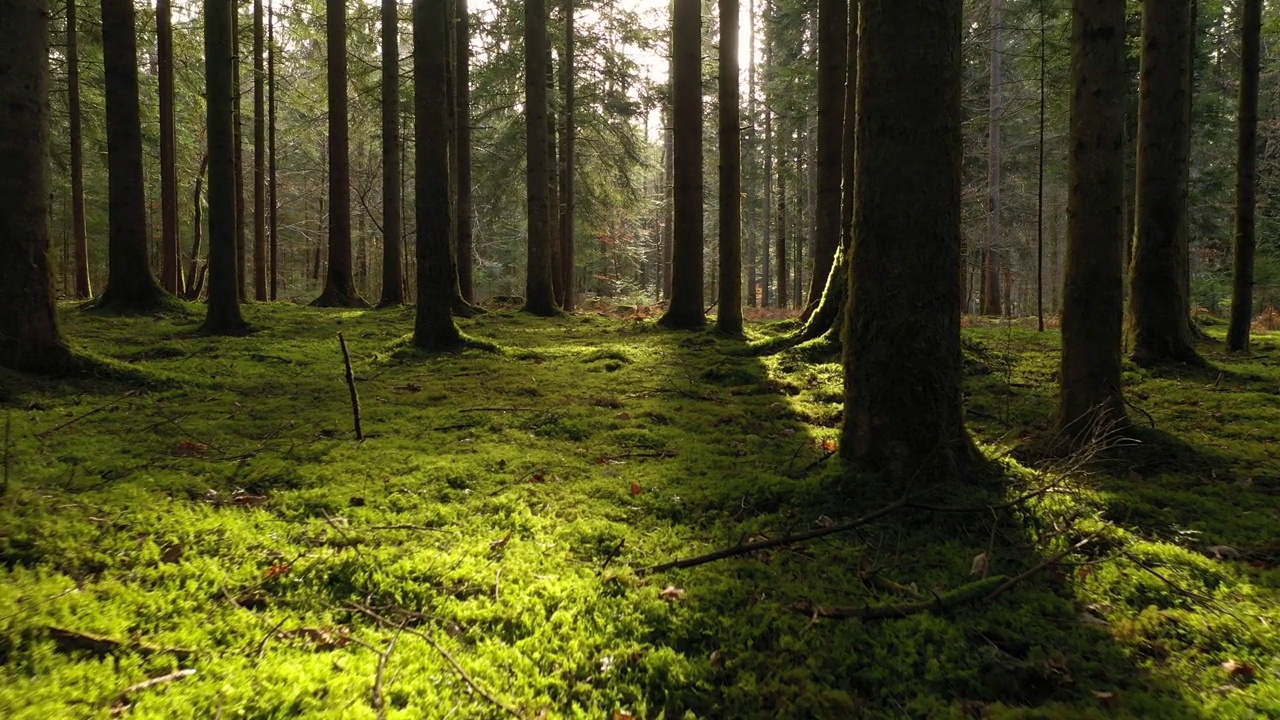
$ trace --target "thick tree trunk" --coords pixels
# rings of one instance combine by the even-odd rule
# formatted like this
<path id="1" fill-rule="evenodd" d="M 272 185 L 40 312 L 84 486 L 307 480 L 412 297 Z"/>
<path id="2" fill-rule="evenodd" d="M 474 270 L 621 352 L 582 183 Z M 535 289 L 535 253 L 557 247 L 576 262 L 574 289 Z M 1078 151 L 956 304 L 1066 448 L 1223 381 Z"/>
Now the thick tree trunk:
<path id="1" fill-rule="evenodd" d="M 576 158 L 576 86 L 574 77 L 576 60 L 576 34 L 574 18 L 575 8 L 574 0 L 564 0 L 565 44 L 565 53 L 560 70 L 560 80 L 563 108 L 562 138 L 560 152 L 560 189 L 562 208 L 560 219 L 560 236 L 562 247 L 561 265 L 560 270 L 564 291 L 561 307 L 567 312 L 576 308 L 576 250 L 575 246 L 576 218 L 575 186 Z"/>
<path id="2" fill-rule="evenodd" d="M 383 219 L 382 225 L 383 243 L 382 285 L 380 303 L 383 307 L 405 304 L 404 272 L 401 259 L 403 236 L 402 211 L 400 189 L 401 175 L 399 77 L 400 66 L 399 47 L 398 7 L 396 0 L 381 0 L 382 65 L 381 78 L 382 104 L 381 108 L 383 173 L 382 184 Z M 464 8 L 467 0 L 458 0 Z"/>
<path id="3" fill-rule="evenodd" d="M 546 64 L 548 51 L 547 16 L 545 0 L 529 0 L 525 5 L 525 98 L 528 224 L 528 248 L 525 311 L 542 316 L 555 315 L 558 311 L 554 298 L 551 217 L 549 190 L 550 172 L 548 165 L 548 109 Z"/>
<path id="4" fill-rule="evenodd" d="M 280 274 L 278 262 L 279 219 L 278 188 L 278 173 L 276 147 L 276 104 L 274 6 L 269 7 L 268 38 L 268 128 L 269 178 L 268 182 L 269 202 L 269 293 L 271 302 L 278 300 L 278 283 Z"/>
<path id="5" fill-rule="evenodd" d="M 67 0 L 67 45 L 68 95 L 72 204 L 75 267 L 75 296 L 84 300 L 92 296 L 92 290 L 89 269 L 87 232 L 86 228 L 83 165 L 82 114 L 79 81 L 79 64 L 77 14 L 77 0 Z"/>
<path id="6" fill-rule="evenodd" d="M 1242 20 L 1241 75 L 1238 105 L 1238 138 L 1234 252 L 1235 256 L 1231 322 L 1228 339 L 1229 348 L 1234 351 L 1247 351 L 1249 347 L 1251 322 L 1253 317 L 1253 291 L 1256 242 L 1255 219 L 1257 176 L 1257 138 L 1262 0 L 1245 0 Z"/>
<path id="7" fill-rule="evenodd" d="M 1188 49 L 1190 25 L 1190 0 L 1169 0 L 1145 5 L 1143 16 L 1142 63 L 1139 118 L 1137 196 L 1137 233 L 1131 272 L 1131 288 L 1128 318 L 1133 360 L 1143 366 L 1165 361 L 1202 362 L 1195 350 L 1189 324 L 1190 306 L 1186 282 L 1187 209 L 1185 192 L 1189 113 L 1190 59 Z"/>
<path id="8" fill-rule="evenodd" d="M 467 0 L 456 0 L 455 51 L 455 109 L 456 213 L 456 242 L 455 251 L 459 289 L 463 299 L 468 303 L 475 303 L 474 279 L 473 240 L 471 107 L 470 86 L 470 18 Z"/>
<path id="9" fill-rule="evenodd" d="M 672 292 L 669 306 L 658 324 L 673 329 L 692 329 L 704 326 L 706 321 L 703 303 L 703 187 L 701 63 L 701 3 L 697 0 L 674 0 L 671 33 L 673 76 L 673 233 Z"/>
<path id="10" fill-rule="evenodd" d="M 177 295 L 184 293 L 178 227 L 178 187 L 176 165 L 176 134 L 174 110 L 174 63 L 170 0 L 159 0 L 156 6 L 159 101 L 160 164 L 161 184 L 161 285 L 167 292 Z"/>
<path id="11" fill-rule="evenodd" d="M 0 204 L 0 303 L 6 311 L 0 315 L 0 364 L 10 368 L 53 373 L 67 370 L 71 357 L 59 331 L 50 275 L 48 210 L 49 198 L 48 156 L 49 144 L 48 74 L 49 10 L 46 0 L 0 0 L 0 25 L 7 34 L 0 51 L 0 129 Z"/>
<path id="12" fill-rule="evenodd" d="M 414 53 L 415 153 L 415 179 L 417 274 L 418 291 L 414 343 L 419 348 L 435 351 L 456 347 L 463 341 L 451 314 L 456 280 L 450 269 L 451 229 L 449 193 L 448 140 L 441 130 L 447 122 L 447 100 L 446 63 L 449 29 L 453 14 L 449 3 L 438 0 L 413 0 L 413 45 L 420 50 Z"/>
<path id="13" fill-rule="evenodd" d="M 264 52 L 264 13 L 263 0 L 253 0 L 254 106 L 254 167 L 253 172 L 255 201 L 253 218 L 254 232 L 254 247 L 253 260 L 255 300 L 267 301 L 269 297 L 267 282 L 266 193 L 265 83 Z"/>
<path id="14" fill-rule="evenodd" d="M 850 263 L 850 297 L 845 334 L 845 416 L 841 446 L 842 456 L 904 479 L 923 469 L 951 473 L 968 466 L 977 455 L 965 428 L 961 397 L 960 299 L 958 286 L 962 149 L 961 124 L 961 0 L 863 0 L 861 20 L 855 227 L 856 241 Z"/>
<path id="15" fill-rule="evenodd" d="M 1063 293 L 1061 378 L 1057 426 L 1077 443 L 1090 442 L 1124 428 L 1126 422 L 1121 383 L 1121 349 L 1123 314 L 1123 246 L 1124 193 L 1125 0 L 1075 0 L 1073 13 L 1072 96 L 1069 145 L 1068 254 Z"/>
<path id="16" fill-rule="evenodd" d="M 814 216 L 813 272 L 802 318 L 806 319 L 817 307 L 826 289 L 840 242 L 842 139 L 843 135 L 848 32 L 849 28 L 847 0 L 820 0 L 818 7 L 818 110 L 816 144 L 816 190 Z"/>
<path id="17" fill-rule="evenodd" d="M 235 63 L 235 46 L 232 34 L 234 8 L 231 0 L 204 0 L 204 13 L 209 179 L 209 299 L 204 331 L 213 334 L 243 334 L 247 328 L 240 311 L 237 273 L 234 162 L 233 98 Z"/>
<path id="18" fill-rule="evenodd" d="M 143 170 L 134 7 L 131 0 L 102 0 L 103 46 L 107 126 L 109 205 L 109 272 L 107 286 L 97 303 L 99 308 L 128 313 L 150 313 L 165 304 L 165 294 L 150 272 L 146 232 L 145 181 Z"/>
<path id="19" fill-rule="evenodd" d="M 739 68 L 738 64 L 739 0 L 720 0 L 719 97 L 719 221 L 720 227 L 717 331 L 732 335 L 741 335 L 743 331 L 741 273 L 741 136 Z M 841 4 L 845 0 L 833 0 Z"/>

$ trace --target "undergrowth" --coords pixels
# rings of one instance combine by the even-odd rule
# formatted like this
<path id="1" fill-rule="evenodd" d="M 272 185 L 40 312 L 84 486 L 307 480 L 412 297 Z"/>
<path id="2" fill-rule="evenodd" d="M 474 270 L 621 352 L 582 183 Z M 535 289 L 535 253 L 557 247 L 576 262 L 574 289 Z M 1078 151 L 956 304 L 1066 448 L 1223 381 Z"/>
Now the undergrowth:
<path id="1" fill-rule="evenodd" d="M 88 351 L 164 382 L 138 383 L 113 377 L 62 382 L 5 374 L 7 492 L 0 500 L 0 716 L 183 718 L 783 718 L 904 717 L 932 718 L 1255 717 L 1280 715 L 1278 523 L 1280 335 L 1261 335 L 1250 358 L 1204 349 L 1214 369 L 1126 370 L 1127 392 L 1156 425 L 1101 462 L 1039 460 L 1030 450 L 1052 413 L 1058 337 L 1013 327 L 966 329 L 966 399 L 972 430 L 1006 471 L 1002 487 L 918 479 L 908 486 L 848 476 L 832 456 L 841 418 L 841 370 L 830 355 L 797 350 L 762 359 L 715 333 L 663 333 L 649 320 L 582 314 L 546 320 L 497 311 L 460 323 L 475 343 L 455 353 L 422 356 L 403 347 L 411 310 L 349 311 L 254 305 L 246 309 L 255 334 L 230 340 L 200 336 L 197 313 L 135 319 L 66 311 L 66 332 Z M 919 503 L 847 532 L 681 570 L 644 572 L 665 560 L 840 524 L 920 492 Z M 826 610 L 927 602 L 989 573 L 1014 578 L 1040 567 L 1003 593 L 953 608 L 879 620 L 829 619 Z M 353 354 L 366 440 L 356 443 L 338 339 L 341 330 Z M 748 342 L 761 346 L 790 325 L 750 325 Z M 196 671 L 151 687 L 127 689 L 181 669 Z"/>

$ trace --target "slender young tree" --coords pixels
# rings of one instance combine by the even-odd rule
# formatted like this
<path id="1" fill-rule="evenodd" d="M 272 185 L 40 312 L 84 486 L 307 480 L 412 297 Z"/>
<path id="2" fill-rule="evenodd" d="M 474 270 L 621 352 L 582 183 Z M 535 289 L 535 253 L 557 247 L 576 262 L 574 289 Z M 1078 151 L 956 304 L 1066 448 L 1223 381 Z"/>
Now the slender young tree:
<path id="1" fill-rule="evenodd" d="M 158 71 L 161 196 L 161 286 L 169 293 L 180 294 L 184 291 L 180 255 L 178 220 L 178 186 L 176 164 L 176 133 L 174 107 L 174 58 L 170 0 L 159 0 L 156 6 Z"/>
<path id="2" fill-rule="evenodd" d="M 703 299 L 703 196 L 701 38 L 701 5 L 699 0 L 674 0 L 671 33 L 673 79 L 673 225 L 672 290 L 669 306 L 658 324 L 673 329 L 691 329 L 705 326 Z"/>
<path id="3" fill-rule="evenodd" d="M 254 238 L 253 266 L 255 300 L 267 301 L 270 295 L 267 282 L 266 191 L 266 157 L 264 37 L 264 11 L 263 0 L 253 0 L 254 105 L 254 165 L 253 174 L 255 203 L 253 216 Z"/>
<path id="4" fill-rule="evenodd" d="M 456 243 L 455 250 L 459 289 L 463 300 L 469 304 L 475 302 L 474 280 L 473 215 L 472 127 L 470 83 L 471 42 L 470 19 L 468 0 L 456 0 L 455 44 L 455 112 L 456 208 Z"/>
<path id="5" fill-rule="evenodd" d="M 413 57 L 415 124 L 415 178 L 417 281 L 418 290 L 414 338 L 415 346 L 432 352 L 459 346 L 462 338 L 454 321 L 451 308 L 456 280 L 452 275 L 449 257 L 451 252 L 448 150 L 448 140 L 444 130 L 447 120 L 447 101 L 446 62 L 449 28 L 453 15 L 450 3 L 440 0 L 413 0 L 413 46 L 420 49 Z"/>
<path id="6" fill-rule="evenodd" d="M 720 233 L 717 331 L 732 335 L 741 335 L 743 331 L 741 273 L 741 134 L 739 69 L 738 64 L 739 0 L 720 0 L 719 97 L 719 132 L 720 188 L 719 215 Z"/>
<path id="7" fill-rule="evenodd" d="M 0 48 L 0 139 L 0 253 L 0 302 L 6 310 L 0 316 L 0 365 L 15 369 L 56 373 L 66 369 L 71 356 L 60 333 L 52 289 L 49 258 L 49 181 L 48 172 L 49 128 L 48 88 L 49 12 L 47 0 L 0 0 L 0 25 L 7 35 Z"/>
<path id="8" fill-rule="evenodd" d="M 1125 74 L 1125 0 L 1074 0 L 1072 42 L 1072 94 L 1069 143 L 1068 256 L 1063 288 L 1061 373 L 1057 426 L 1076 443 L 1087 442 L 1125 428 L 1126 422 L 1121 383 L 1121 348 L 1123 317 L 1124 120 Z"/>
<path id="9" fill-rule="evenodd" d="M 548 165 L 548 128 L 547 67 L 548 45 L 546 4 L 544 0 L 528 0 L 525 4 L 525 97 L 528 221 L 528 250 L 525 311 L 538 315 L 551 316 L 558 312 L 554 297 L 550 198 L 549 194 L 550 172 Z"/>
<path id="10" fill-rule="evenodd" d="M 813 259 L 813 272 L 802 317 L 807 319 L 820 302 L 833 268 L 840 242 L 841 186 L 842 146 L 848 34 L 848 0 L 820 0 L 818 7 L 818 98 L 815 216 Z"/>
<path id="11" fill-rule="evenodd" d="M 235 206 L 233 104 L 235 42 L 232 34 L 233 0 L 204 0 L 204 32 L 206 77 L 208 158 L 209 162 L 209 286 L 207 313 L 203 328 L 205 332 L 218 335 L 239 335 L 248 330 L 241 314 L 236 261 Z"/>
<path id="12" fill-rule="evenodd" d="M 977 456 L 964 424 L 961 394 L 960 298 L 959 289 L 960 190 L 962 161 L 961 58 L 962 0 L 864 0 L 861 9 L 855 227 L 856 238 L 850 264 L 850 298 L 845 331 L 845 415 L 841 446 L 842 456 L 899 477 L 910 477 L 922 469 L 951 473 L 970 464 Z"/>
<path id="13" fill-rule="evenodd" d="M 553 58 L 549 42 L 546 60 L 548 104 L 547 122 L 548 182 L 548 193 L 550 212 L 549 228 L 552 259 L 552 287 L 556 306 L 563 308 L 564 294 L 562 266 L 563 248 L 560 219 L 562 212 L 559 181 L 558 128 L 555 102 L 549 100 L 555 96 L 556 86 L 555 72 Z"/>
<path id="14" fill-rule="evenodd" d="M 247 220 L 246 209 L 247 205 L 244 184 L 243 145 L 243 120 L 241 90 L 241 45 L 239 8 L 242 0 L 231 0 L 231 27 L 233 47 L 233 117 L 235 225 L 236 271 L 237 292 L 242 303 L 248 301 L 248 277 L 246 224 Z"/>
<path id="15" fill-rule="evenodd" d="M 79 63 L 77 13 L 77 0 L 67 0 L 67 48 L 68 96 L 72 205 L 75 265 L 75 281 L 74 290 L 76 298 L 87 299 L 92 295 L 88 256 L 88 246 L 85 213 L 85 197 L 83 171 L 82 115 L 79 76 Z"/>
<path id="16" fill-rule="evenodd" d="M 149 268 L 145 200 L 135 23 L 135 10 L 132 0 L 102 0 L 103 48 L 107 128 L 109 216 L 109 270 L 107 286 L 97 302 L 98 307 L 116 312 L 139 313 L 150 312 L 166 304 L 165 294 L 152 275 Z"/>
<path id="17" fill-rule="evenodd" d="M 1203 362 L 1196 352 L 1189 322 L 1190 308 L 1186 278 L 1187 213 L 1184 168 L 1188 159 L 1190 70 L 1189 38 L 1190 28 L 1190 0 L 1166 0 L 1145 4 L 1142 22 L 1142 50 L 1139 110 L 1137 197 L 1137 230 L 1131 270 L 1128 320 L 1133 360 L 1140 365 L 1151 365 L 1162 361 Z"/>
<path id="18" fill-rule="evenodd" d="M 748 92 L 746 136 L 745 140 L 747 161 L 744 182 L 748 187 L 753 187 L 758 177 L 756 170 L 758 143 L 758 134 L 756 126 L 757 108 L 756 16 L 756 0 L 748 0 L 747 19 L 748 56 L 747 83 Z M 745 296 L 747 305 L 753 308 L 758 305 L 758 231 L 759 225 L 757 205 L 752 197 L 745 207 L 745 253 L 746 277 Z"/>
<path id="19" fill-rule="evenodd" d="M 776 261 L 777 281 L 777 307 L 782 308 L 787 307 L 790 296 L 789 288 L 788 253 L 788 200 L 786 168 L 787 164 L 785 157 L 781 157 L 776 164 L 777 172 L 777 257 Z"/>
<path id="20" fill-rule="evenodd" d="M 1242 20 L 1241 71 L 1238 105 L 1238 136 L 1234 252 L 1235 258 L 1231 321 L 1228 339 L 1229 348 L 1234 351 L 1247 351 L 1250 343 L 1250 330 L 1253 314 L 1253 290 L 1256 243 L 1257 139 L 1262 0 L 1244 0 Z"/>
<path id="21" fill-rule="evenodd" d="M 562 137 L 560 151 L 560 190 L 562 209 L 560 217 L 561 265 L 559 269 L 563 291 L 561 306 L 567 312 L 575 309 L 576 303 L 575 243 L 576 217 L 575 186 L 576 150 L 576 92 L 575 84 L 576 44 L 574 15 L 575 11 L 574 0 L 564 0 L 565 47 L 560 69 L 561 94 L 563 109 Z"/>
<path id="22" fill-rule="evenodd" d="M 381 0 L 382 70 L 382 109 L 383 207 L 383 250 L 382 283 L 380 302 L 382 306 L 400 305 L 405 303 L 404 272 L 402 262 L 402 211 L 400 190 L 401 174 L 399 75 L 400 62 L 399 49 L 398 4 L 395 0 Z M 459 0 L 464 6 L 466 0 Z"/>
<path id="23" fill-rule="evenodd" d="M 347 10 L 345 0 L 326 0 L 328 120 L 329 203 L 328 269 L 324 291 L 312 304 L 321 307 L 363 307 L 367 305 L 356 288 L 353 276 L 350 183 L 347 49 Z"/>
<path id="24" fill-rule="evenodd" d="M 268 91 L 268 129 L 269 179 L 268 183 L 269 203 L 269 271 L 270 301 L 278 300 L 278 282 L 280 274 L 278 263 L 279 220 L 278 185 L 278 169 L 276 147 L 277 131 L 276 118 L 277 113 L 276 100 L 275 44 L 274 21 L 274 2 L 268 8 L 268 67 L 267 71 Z"/>
<path id="25" fill-rule="evenodd" d="M 1001 271 L 1002 267 L 1002 163 L 1003 61 L 1003 0 L 991 0 L 990 15 L 992 38 L 989 100 L 988 135 L 988 229 L 987 242 L 982 254 L 982 271 L 981 314 L 987 316 L 998 316 L 1003 314 Z"/>

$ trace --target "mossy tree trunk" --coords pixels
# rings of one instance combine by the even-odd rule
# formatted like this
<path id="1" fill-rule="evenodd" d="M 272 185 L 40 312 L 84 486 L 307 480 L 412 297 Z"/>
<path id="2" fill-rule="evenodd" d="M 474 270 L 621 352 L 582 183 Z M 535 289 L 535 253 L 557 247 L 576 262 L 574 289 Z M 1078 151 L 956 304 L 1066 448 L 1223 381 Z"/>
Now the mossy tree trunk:
<path id="1" fill-rule="evenodd" d="M 1250 330 L 1253 314 L 1253 290 L 1256 243 L 1255 222 L 1257 174 L 1257 138 L 1262 0 L 1245 0 L 1242 20 L 1241 75 L 1238 104 L 1237 191 L 1236 197 L 1234 251 L 1235 257 L 1231 321 L 1228 339 L 1229 348 L 1234 351 L 1245 351 L 1249 349 Z"/>
<path id="2" fill-rule="evenodd" d="M 546 0 L 529 0 L 525 5 L 525 111 L 526 131 L 528 239 L 525 311 L 542 316 L 555 315 L 558 311 L 555 301 L 553 279 L 553 264 L 550 199 L 549 195 L 550 169 L 548 165 L 548 124 L 547 71 L 546 67 L 548 48 Z"/>
<path id="3" fill-rule="evenodd" d="M 1061 320 L 1063 345 L 1057 427 L 1076 442 L 1088 442 L 1124 428 L 1126 421 L 1121 383 L 1121 348 L 1123 317 L 1124 190 L 1125 0 L 1075 0 L 1073 13 L 1072 76 L 1073 84 L 1069 145 L 1068 245 Z"/>
<path id="4" fill-rule="evenodd" d="M 236 252 L 233 105 L 234 41 L 231 33 L 233 6 L 231 0 L 204 0 L 204 29 L 207 108 L 209 235 L 208 303 L 204 331 L 213 334 L 241 334 L 247 329 L 241 314 Z"/>
<path id="5" fill-rule="evenodd" d="M 825 294 L 840 242 L 842 154 L 848 33 L 848 0 L 821 0 L 818 5 L 818 71 L 816 189 L 814 217 L 815 225 L 813 256 L 813 272 L 802 318 L 807 320 L 817 307 Z"/>
<path id="6" fill-rule="evenodd" d="M 969 465 L 977 455 L 965 428 L 961 397 L 960 295 L 958 282 L 960 237 L 961 127 L 961 34 L 962 0 L 863 0 L 861 21 L 856 186 L 855 243 L 850 262 L 850 295 L 845 336 L 845 417 L 840 448 L 843 457 L 901 478 L 923 468 L 949 473 Z"/>
<path id="7" fill-rule="evenodd" d="M 697 0 L 674 0 L 671 33 L 673 77 L 673 227 L 672 282 L 670 304 L 658 324 L 673 329 L 693 329 L 703 327 L 706 323 L 703 302 L 703 195 L 701 35 L 701 3 Z"/>
<path id="8" fill-rule="evenodd" d="M 382 101 L 381 105 L 383 172 L 382 184 L 383 190 L 383 259 L 380 304 L 384 306 L 402 305 L 405 301 L 404 272 L 402 261 L 402 213 L 400 187 L 401 177 L 400 129 L 399 124 L 400 103 L 399 94 L 400 80 L 398 6 L 396 0 L 381 0 L 382 65 L 381 74 Z"/>
<path id="9" fill-rule="evenodd" d="M 1145 4 L 1143 16 L 1139 119 L 1136 219 L 1137 229 L 1132 261 L 1128 320 L 1133 360 L 1143 366 L 1165 361 L 1200 363 L 1189 325 L 1190 309 L 1187 281 L 1187 210 L 1185 186 L 1187 179 L 1190 72 L 1189 38 L 1190 26 L 1190 0 L 1166 0 Z"/>
<path id="10" fill-rule="evenodd" d="M 49 183 L 47 158 L 49 147 L 48 69 L 49 11 L 46 0 L 0 0 L 0 23 L 7 35 L 0 47 L 0 126 L 0 168 L 0 251 L 0 303 L 6 311 L 0 315 L 0 364 L 11 368 L 56 372 L 66 365 L 70 355 L 59 331 L 52 289 L 49 258 Z"/>
<path id="11" fill-rule="evenodd" d="M 457 280 L 448 260 L 452 250 L 449 185 L 448 138 L 441 129 L 445 127 L 448 112 L 446 70 L 449 28 L 453 14 L 449 4 L 440 0 L 413 0 L 413 45 L 421 50 L 414 54 L 415 156 L 415 178 L 417 273 L 417 309 L 413 344 L 420 348 L 433 351 L 456 347 L 462 340 L 454 320 L 451 307 Z"/>
<path id="12" fill-rule="evenodd" d="M 107 286 L 96 304 L 102 309 L 126 313 L 146 313 L 166 305 L 166 295 L 152 275 L 149 267 L 143 166 L 135 19 L 135 9 L 131 0 L 102 0 L 103 41 L 108 157 L 109 270 Z"/>
<path id="13" fill-rule="evenodd" d="M 328 112 L 329 208 L 328 267 L 324 290 L 312 304 L 321 307 L 366 307 L 365 302 L 356 288 L 353 277 L 350 187 L 347 49 L 347 10 L 345 0 L 326 0 L 327 76 Z"/>
<path id="14" fill-rule="evenodd" d="M 741 335 L 743 331 L 741 272 L 741 186 L 741 134 L 739 68 L 738 64 L 739 0 L 720 0 L 721 35 L 719 53 L 719 194 L 719 221 L 720 227 L 717 331 L 732 335 Z"/>

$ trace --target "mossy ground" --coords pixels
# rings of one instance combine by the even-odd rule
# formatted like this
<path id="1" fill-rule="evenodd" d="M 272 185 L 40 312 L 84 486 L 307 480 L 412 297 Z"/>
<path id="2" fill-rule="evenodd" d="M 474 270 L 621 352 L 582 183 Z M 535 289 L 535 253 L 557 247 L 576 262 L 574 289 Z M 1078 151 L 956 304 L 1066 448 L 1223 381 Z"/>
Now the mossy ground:
<path id="1" fill-rule="evenodd" d="M 839 432 L 840 366 L 811 363 L 797 351 L 761 359 L 713 333 L 667 333 L 647 321 L 584 314 L 547 320 L 496 312 L 461 323 L 467 335 L 502 347 L 426 357 L 395 348 L 413 323 L 410 310 L 348 311 L 251 305 L 255 335 L 229 339 L 202 338 L 196 307 L 165 318 L 116 318 L 67 310 L 66 332 L 93 354 L 132 365 L 156 381 L 81 380 L 65 383 L 5 375 L 9 489 L 0 500 L 0 717 L 108 717 L 114 708 L 139 718 L 378 717 L 375 679 L 383 652 L 382 711 L 389 718 L 499 718 L 509 713 L 474 692 L 429 636 L 510 713 L 528 718 L 1155 717 L 1280 717 L 1280 458 L 1280 335 L 1261 336 L 1250 359 L 1205 349 L 1213 370 L 1128 370 L 1128 393 L 1157 425 L 1101 464 L 1027 469 L 1053 403 L 1057 336 L 1004 325 L 966 329 L 970 427 L 1005 470 L 1003 480 L 937 492 L 928 502 L 976 512 L 902 511 L 849 534 L 695 568 L 647 575 L 636 569 L 760 536 L 774 537 L 860 516 L 917 489 L 849 476 L 827 455 Z M 814 619 L 796 606 L 912 602 L 969 582 L 974 555 L 990 551 L 993 572 L 1014 576 L 1087 536 L 1094 542 L 996 598 L 950 611 L 872 622 Z M 354 357 L 367 439 L 355 442 L 336 332 L 343 331 Z M 124 644 L 98 656 L 56 641 L 50 628 L 107 636 Z M 196 669 L 190 677 L 134 693 L 122 703 L 122 689 L 181 668 Z M 994 513 L 986 506 L 1049 485 L 1061 491 Z M 756 324 L 747 332 L 757 344 L 780 326 Z M 1227 560 L 1206 557 L 1208 546 L 1230 546 Z M 147 653 L 141 645 L 195 651 Z"/>

